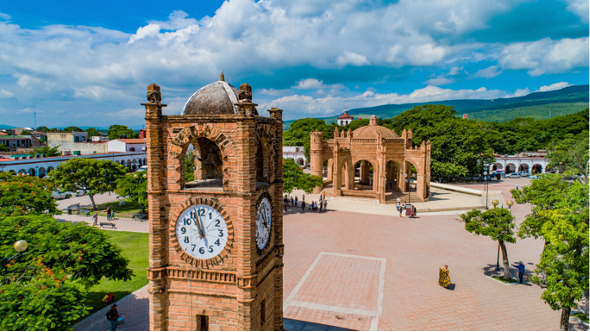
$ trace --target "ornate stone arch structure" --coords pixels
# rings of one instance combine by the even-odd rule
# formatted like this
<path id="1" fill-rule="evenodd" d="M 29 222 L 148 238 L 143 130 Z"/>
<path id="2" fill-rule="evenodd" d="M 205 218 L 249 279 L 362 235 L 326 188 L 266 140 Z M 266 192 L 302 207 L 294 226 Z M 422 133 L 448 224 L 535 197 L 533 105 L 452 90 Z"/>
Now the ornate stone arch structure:
<path id="1" fill-rule="evenodd" d="M 160 88 L 154 84 L 148 86 L 148 103 L 142 104 L 146 107 L 147 161 L 150 237 L 148 278 L 149 282 L 150 330 L 198 330 L 205 328 L 200 323 L 207 322 L 209 330 L 283 330 L 283 303 L 282 180 L 282 110 L 275 108 L 268 110 L 270 117 L 260 116 L 252 100 L 252 89 L 244 83 L 239 90 L 228 84 L 221 75 L 220 80 L 201 88 L 190 97 L 181 115 L 163 115 Z M 196 219 L 198 206 L 206 206 L 224 219 L 227 240 L 219 254 L 204 254 L 208 248 L 200 248 L 205 256 L 198 256 L 192 241 L 208 240 L 210 230 Z M 192 181 L 185 176 L 186 154 L 192 144 L 195 152 L 195 177 Z M 260 225 L 264 225 L 268 240 L 261 249 L 257 242 Z M 178 237 L 179 229 L 186 233 L 185 226 L 196 225 L 201 225 L 186 236 Z M 259 223 L 262 214 L 266 218 L 270 215 L 271 223 Z M 210 225 L 215 224 L 215 214 L 209 214 Z M 262 150 L 261 164 L 257 159 L 258 147 Z M 267 208 L 263 214 L 259 209 L 263 204 Z M 192 211 L 192 217 L 187 217 L 187 211 Z M 252 174 L 262 173 L 258 179 Z"/>
<path id="2" fill-rule="evenodd" d="M 310 145 L 311 173 L 318 176 L 323 176 L 323 162 L 328 160 L 328 177 L 323 187 L 316 188 L 315 192 L 319 193 L 327 186 L 332 185 L 331 194 L 336 197 L 341 196 L 354 196 L 378 199 L 380 203 L 386 203 L 386 192 L 391 189 L 396 192 L 404 194 L 410 190 L 409 183 L 405 182 L 406 177 L 415 179 L 416 185 L 415 194 L 412 194 L 412 200 L 423 201 L 428 200 L 430 193 L 430 158 L 431 152 L 430 141 L 424 142 L 419 146 L 414 146 L 412 140 L 412 132 L 404 130 L 401 137 L 391 130 L 378 125 L 377 119 L 373 114 L 369 125 L 349 132 L 335 130 L 334 139 L 323 141 L 323 133 L 315 131 L 310 134 Z M 359 183 L 355 183 L 355 170 L 354 165 L 360 160 Z M 365 186 L 370 173 L 369 168 L 373 168 L 369 183 L 373 185 L 367 190 L 361 190 L 361 184 Z M 410 173 L 411 165 L 415 168 L 416 174 Z M 350 163 L 353 167 L 342 167 Z M 349 179 L 348 182 L 341 179 Z"/>

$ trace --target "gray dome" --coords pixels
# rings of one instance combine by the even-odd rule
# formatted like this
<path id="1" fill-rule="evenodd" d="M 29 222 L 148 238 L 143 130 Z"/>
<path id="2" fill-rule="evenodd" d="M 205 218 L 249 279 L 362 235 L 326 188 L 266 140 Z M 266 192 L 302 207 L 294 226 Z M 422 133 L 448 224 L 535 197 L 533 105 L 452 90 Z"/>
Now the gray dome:
<path id="1" fill-rule="evenodd" d="M 234 87 L 223 80 L 223 74 L 221 74 L 220 81 L 214 82 L 205 86 L 194 93 L 186 103 L 181 115 L 237 115 L 238 111 L 238 107 L 235 105 L 238 101 L 239 91 Z M 256 109 L 254 109 L 254 114 L 258 115 Z"/>

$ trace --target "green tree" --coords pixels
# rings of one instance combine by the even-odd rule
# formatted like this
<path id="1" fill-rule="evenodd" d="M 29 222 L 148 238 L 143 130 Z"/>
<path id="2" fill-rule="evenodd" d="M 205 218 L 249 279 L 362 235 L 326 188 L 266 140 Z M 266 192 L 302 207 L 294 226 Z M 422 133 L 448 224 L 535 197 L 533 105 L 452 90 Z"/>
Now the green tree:
<path id="1" fill-rule="evenodd" d="M 148 206 L 147 185 L 147 172 L 143 171 L 141 172 L 137 172 L 133 174 L 128 174 L 122 177 L 116 181 L 117 187 L 116 191 L 119 196 L 127 196 L 129 201 L 138 203 L 146 207 Z"/>
<path id="2" fill-rule="evenodd" d="M 134 272 L 127 268 L 129 261 L 122 256 L 120 248 L 111 244 L 107 236 L 103 232 L 83 224 L 61 223 L 47 215 L 8 217 L 0 220 L 0 256 L 9 258 L 15 254 L 14 243 L 19 240 L 25 240 L 29 246 L 20 257 L 13 258 L 7 266 L 0 281 L 0 330 L 70 330 L 76 321 L 88 313 L 90 308 L 85 305 L 85 290 L 99 282 L 103 278 L 118 280 L 130 280 Z"/>
<path id="3" fill-rule="evenodd" d="M 26 129 L 22 131 L 21 134 L 22 135 L 32 135 L 32 132 L 28 130 L 27 131 Z"/>
<path id="4" fill-rule="evenodd" d="M 113 191 L 116 189 L 116 180 L 122 177 L 126 174 L 126 167 L 108 160 L 98 160 L 86 158 L 73 158 L 60 165 L 48 175 L 48 179 L 58 188 L 68 191 L 81 191 L 90 197 L 93 206 L 93 210 L 96 210 L 96 205 L 94 199 L 95 195 Z"/>
<path id="5" fill-rule="evenodd" d="M 51 185 L 42 179 L 30 176 L 17 176 L 7 172 L 0 172 L 0 218 L 8 216 L 15 216 L 29 214 L 42 214 L 47 213 L 57 215 L 62 213 L 57 208 L 57 204 L 52 196 Z"/>
<path id="6" fill-rule="evenodd" d="M 0 152 L 8 152 L 9 150 L 7 146 L 5 144 L 1 143 L 0 144 Z"/>
<path id="7" fill-rule="evenodd" d="M 327 125 L 323 120 L 310 118 L 305 118 L 293 122 L 288 130 L 283 133 L 283 144 L 286 146 L 303 146 L 305 155 L 308 161 L 309 160 L 310 152 L 310 133 L 316 130 L 323 132 L 323 139 L 325 140 L 334 138 L 334 128 L 338 127 L 335 125 Z"/>
<path id="8" fill-rule="evenodd" d="M 38 154 L 44 154 L 46 157 L 61 156 L 61 151 L 59 151 L 59 145 L 54 147 L 45 146 L 38 148 L 33 148 L 33 151 L 29 152 L 30 155 L 34 156 Z"/>
<path id="9" fill-rule="evenodd" d="M 78 127 L 74 126 L 70 126 L 65 128 L 61 131 L 66 132 L 84 132 L 84 130 Z"/>
<path id="10" fill-rule="evenodd" d="M 50 129 L 48 127 L 44 126 L 39 126 L 41 127 L 37 127 L 36 130 L 36 131 L 41 132 L 50 132 Z"/>
<path id="11" fill-rule="evenodd" d="M 481 235 L 488 236 L 493 240 L 498 242 L 502 252 L 502 257 L 504 268 L 504 279 L 510 280 L 510 266 L 506 247 L 505 243 L 516 243 L 516 238 L 514 235 L 514 230 L 515 226 L 514 221 L 515 218 L 508 209 L 500 208 L 494 208 L 483 212 L 479 210 L 475 209 L 460 216 L 466 222 L 465 227 L 467 231 L 476 235 Z"/>
<path id="12" fill-rule="evenodd" d="M 185 155 L 185 182 L 189 182 L 194 181 L 194 177 L 195 165 L 194 167 L 195 157 L 193 151 L 191 151 Z"/>
<path id="13" fill-rule="evenodd" d="M 547 167 L 552 169 L 556 169 L 565 174 L 572 175 L 582 174 L 584 178 L 584 182 L 588 184 L 589 150 L 589 143 L 588 136 L 574 138 L 572 134 L 570 136 L 557 144 L 553 145 L 548 155 L 549 163 Z"/>
<path id="14" fill-rule="evenodd" d="M 544 223 L 552 221 L 548 218 L 546 218 L 544 212 L 554 210 L 557 204 L 561 202 L 570 184 L 564 180 L 564 176 L 559 174 L 554 174 L 546 173 L 541 175 L 529 185 L 520 187 L 519 190 L 513 189 L 511 191 L 513 197 L 518 204 L 531 204 L 531 213 L 527 215 L 520 225 L 518 231 L 518 237 L 523 238 L 532 237 L 536 239 L 542 237 L 545 241 L 545 248 L 549 240 L 543 235 Z"/>
<path id="15" fill-rule="evenodd" d="M 569 327 L 569 319 L 571 308 L 576 308 L 578 302 L 589 289 L 589 239 L 588 235 L 589 227 L 589 190 L 586 184 L 576 182 L 568 186 L 560 201 L 556 203 L 554 209 L 540 211 L 540 215 L 551 221 L 543 223 L 542 232 L 548 241 L 533 279 L 534 283 L 546 283 L 547 287 L 541 297 L 554 310 L 561 310 L 560 330 L 567 331 Z"/>
<path id="16" fill-rule="evenodd" d="M 308 174 L 304 173 L 301 168 L 294 160 L 290 159 L 283 159 L 283 191 L 290 194 L 294 189 L 300 189 L 309 194 L 317 187 L 323 185 L 323 180 L 321 177 Z"/>
<path id="17" fill-rule="evenodd" d="M 136 138 L 140 136 L 131 129 L 126 126 L 122 125 L 111 125 L 108 130 L 108 135 L 110 140 L 117 139 L 121 137 L 119 136 L 127 136 L 127 138 Z"/>
<path id="18" fill-rule="evenodd" d="M 96 136 L 100 136 L 101 134 L 96 128 L 92 127 L 88 128 L 87 127 L 86 132 L 87 132 L 89 137 Z"/>

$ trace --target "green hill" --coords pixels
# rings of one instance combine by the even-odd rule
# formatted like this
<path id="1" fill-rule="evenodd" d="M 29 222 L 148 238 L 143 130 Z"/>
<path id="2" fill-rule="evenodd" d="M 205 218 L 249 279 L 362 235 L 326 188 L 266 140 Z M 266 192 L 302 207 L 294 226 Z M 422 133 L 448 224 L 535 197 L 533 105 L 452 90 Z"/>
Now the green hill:
<path id="1" fill-rule="evenodd" d="M 416 106 L 428 104 L 442 104 L 455 107 L 459 114 L 468 114 L 470 119 L 504 122 L 519 117 L 531 117 L 537 120 L 563 115 L 573 114 L 589 107 L 589 85 L 576 85 L 553 91 L 543 92 L 535 92 L 522 97 L 504 98 L 489 100 L 470 99 L 435 101 L 422 103 L 390 104 L 366 108 L 351 109 L 347 113 L 357 118 L 368 118 L 373 114 L 381 118 L 390 118 Z M 322 118 L 326 123 L 336 122 L 337 116 Z M 294 120 L 284 122 L 284 130 L 288 129 Z"/>

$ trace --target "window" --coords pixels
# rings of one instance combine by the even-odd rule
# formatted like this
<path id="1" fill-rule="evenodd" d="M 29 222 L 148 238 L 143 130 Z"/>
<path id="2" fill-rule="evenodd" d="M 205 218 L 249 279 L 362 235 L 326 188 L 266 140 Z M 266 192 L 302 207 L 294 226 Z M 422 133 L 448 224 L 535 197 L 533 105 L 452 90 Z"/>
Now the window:
<path id="1" fill-rule="evenodd" d="M 197 326 L 196 330 L 199 331 L 207 331 L 209 330 L 208 325 L 208 316 L 204 315 L 197 315 Z"/>
<path id="2" fill-rule="evenodd" d="M 134 146 L 133 148 L 132 146 L 129 150 L 129 151 L 134 152 L 135 150 Z"/>
<path id="3" fill-rule="evenodd" d="M 261 303 L 261 309 L 260 320 L 261 320 L 260 325 L 261 331 L 263 326 L 264 326 L 266 313 L 265 310 L 265 300 L 262 300 Z"/>

